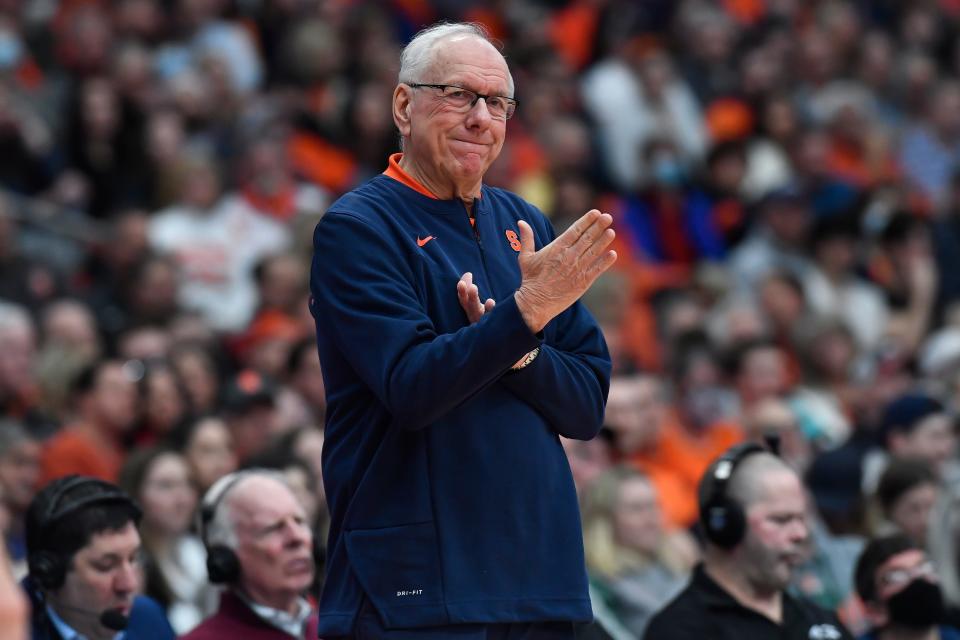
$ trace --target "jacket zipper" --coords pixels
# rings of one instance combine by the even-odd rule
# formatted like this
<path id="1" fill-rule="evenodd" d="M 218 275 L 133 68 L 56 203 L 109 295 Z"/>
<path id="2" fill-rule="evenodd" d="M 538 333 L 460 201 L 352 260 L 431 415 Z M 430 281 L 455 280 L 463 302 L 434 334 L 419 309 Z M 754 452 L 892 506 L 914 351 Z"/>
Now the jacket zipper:
<path id="1" fill-rule="evenodd" d="M 493 283 L 489 276 L 486 259 L 485 252 L 479 230 L 478 223 L 478 215 L 471 216 L 470 210 L 464 205 L 467 216 L 468 223 L 472 229 L 473 234 L 479 250 L 484 277 L 487 283 L 491 288 L 491 295 L 487 296 L 497 300 L 497 295 Z M 476 207 L 476 203 L 474 203 L 474 211 Z"/>

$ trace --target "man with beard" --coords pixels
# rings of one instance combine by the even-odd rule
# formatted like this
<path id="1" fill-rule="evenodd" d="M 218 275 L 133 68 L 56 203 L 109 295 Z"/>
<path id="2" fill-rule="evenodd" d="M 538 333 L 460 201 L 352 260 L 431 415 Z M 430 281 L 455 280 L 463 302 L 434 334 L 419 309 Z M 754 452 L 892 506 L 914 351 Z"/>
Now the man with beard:
<path id="1" fill-rule="evenodd" d="M 690 583 L 683 592 L 652 619 L 645 636 L 649 640 L 664 638 L 682 639 L 742 640 L 784 638 L 810 640 L 845 640 L 851 637 L 833 615 L 786 592 L 794 568 L 802 562 L 808 542 L 809 531 L 805 518 L 805 495 L 799 476 L 781 460 L 756 443 L 734 446 L 712 463 L 701 480 L 698 492 L 700 522 L 706 541 L 703 563 L 696 568 Z"/>
<path id="2" fill-rule="evenodd" d="M 866 607 L 867 616 L 874 628 L 860 640 L 960 640 L 960 632 L 955 628 L 940 625 L 945 616 L 945 605 L 936 575 L 936 571 L 927 554 L 905 535 L 896 534 L 871 540 L 860 556 L 855 572 L 855 587 Z"/>

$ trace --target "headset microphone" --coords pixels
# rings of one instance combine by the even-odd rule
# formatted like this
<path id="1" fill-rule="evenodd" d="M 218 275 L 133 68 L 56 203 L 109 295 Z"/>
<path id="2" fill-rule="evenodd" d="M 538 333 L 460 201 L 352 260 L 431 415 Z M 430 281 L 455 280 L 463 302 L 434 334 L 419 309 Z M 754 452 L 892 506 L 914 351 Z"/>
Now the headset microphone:
<path id="1" fill-rule="evenodd" d="M 102 612 L 99 617 L 100 624 L 105 627 L 114 631 L 122 631 L 127 628 L 129 621 L 128 616 L 124 615 L 120 609 L 114 609 L 108 609 Z"/>
<path id="2" fill-rule="evenodd" d="M 115 631 L 122 631 L 126 629 L 129 623 L 129 617 L 123 613 L 121 608 L 111 608 L 99 612 L 60 603 L 53 605 L 54 610 L 63 610 L 72 611 L 94 617 L 96 617 L 101 625 L 106 628 Z"/>

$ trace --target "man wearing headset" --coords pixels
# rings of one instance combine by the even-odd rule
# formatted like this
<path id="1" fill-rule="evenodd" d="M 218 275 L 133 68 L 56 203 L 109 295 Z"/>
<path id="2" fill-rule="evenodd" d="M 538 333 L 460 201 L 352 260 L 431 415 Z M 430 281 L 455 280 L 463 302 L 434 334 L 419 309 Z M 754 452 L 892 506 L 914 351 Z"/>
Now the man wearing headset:
<path id="1" fill-rule="evenodd" d="M 139 508 L 126 493 L 113 484 L 94 478 L 73 475 L 53 480 L 36 495 L 28 508 L 25 521 L 29 573 L 23 583 L 32 604 L 32 640 L 172 640 L 175 635 L 159 605 L 147 597 L 138 595 L 141 587 L 141 541 L 137 528 L 141 513 Z"/>
<path id="2" fill-rule="evenodd" d="M 710 638 L 716 640 L 786 638 L 800 640 L 846 640 L 852 638 L 833 615 L 786 592 L 794 568 L 804 560 L 809 533 L 805 518 L 805 494 L 799 477 L 782 461 L 757 444 L 743 444 L 730 449 L 711 465 L 701 480 L 698 493 L 700 522 L 706 541 L 703 563 L 696 568 L 690 583 L 683 592 L 652 619 L 645 636 L 648 640 L 667 638 L 674 640 Z"/>
<path id="3" fill-rule="evenodd" d="M 201 530 L 208 552 L 207 568 L 210 581 L 227 585 L 218 612 L 185 636 L 182 640 L 218 640 L 226 638 L 242 638 L 246 640 L 314 640 L 317 636 L 317 615 L 303 595 L 312 583 L 315 571 L 311 533 L 304 510 L 279 473 L 266 470 L 251 469 L 237 472 L 220 479 L 208 491 L 201 506 Z"/>

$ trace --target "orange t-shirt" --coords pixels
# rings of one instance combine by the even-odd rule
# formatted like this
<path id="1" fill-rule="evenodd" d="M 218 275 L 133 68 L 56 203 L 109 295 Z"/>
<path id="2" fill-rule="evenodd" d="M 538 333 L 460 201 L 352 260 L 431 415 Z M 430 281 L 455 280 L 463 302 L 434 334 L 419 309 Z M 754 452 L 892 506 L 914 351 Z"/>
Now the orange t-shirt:
<path id="1" fill-rule="evenodd" d="M 629 461 L 646 474 L 657 489 L 662 512 L 667 526 L 690 527 L 698 518 L 697 488 L 701 477 L 711 462 L 732 446 L 744 440 L 742 431 L 737 425 L 721 422 L 716 423 L 695 436 L 682 427 L 678 419 L 674 417 L 665 424 L 655 448 L 632 455 Z"/>
<path id="2" fill-rule="evenodd" d="M 76 428 L 67 428 L 50 439 L 45 445 L 41 455 L 41 472 L 40 487 L 57 478 L 72 474 L 90 476 L 112 482 L 116 482 L 123 462 L 122 454 L 117 447 L 106 447 L 94 442 Z"/>

